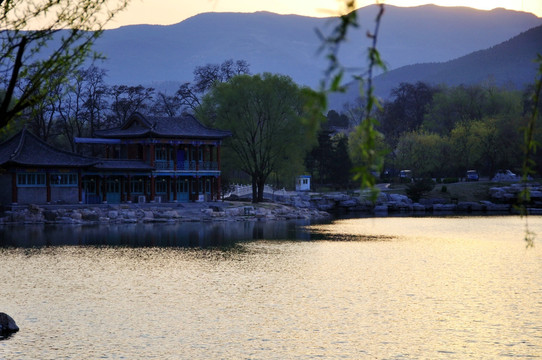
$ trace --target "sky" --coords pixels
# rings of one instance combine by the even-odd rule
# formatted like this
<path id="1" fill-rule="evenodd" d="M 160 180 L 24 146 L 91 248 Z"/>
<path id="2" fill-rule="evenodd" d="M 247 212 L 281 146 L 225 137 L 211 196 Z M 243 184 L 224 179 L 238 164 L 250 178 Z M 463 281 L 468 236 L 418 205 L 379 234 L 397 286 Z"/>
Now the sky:
<path id="1" fill-rule="evenodd" d="M 296 14 L 305 16 L 324 17 L 338 15 L 344 0 L 202 0 L 131 0 L 130 5 L 107 26 L 111 28 L 133 24 L 157 24 L 166 25 L 178 23 L 197 14 L 207 12 L 246 12 L 267 11 L 282 14 Z M 502 8 L 533 13 L 538 17 L 542 17 L 542 0 L 438 0 L 431 2 L 420 0 L 389 0 L 382 3 L 398 6 L 416 6 L 431 3 L 442 6 L 468 6 L 483 10 L 490 10 L 496 8 Z M 357 7 L 365 6 L 375 3 L 375 1 L 357 0 Z"/>

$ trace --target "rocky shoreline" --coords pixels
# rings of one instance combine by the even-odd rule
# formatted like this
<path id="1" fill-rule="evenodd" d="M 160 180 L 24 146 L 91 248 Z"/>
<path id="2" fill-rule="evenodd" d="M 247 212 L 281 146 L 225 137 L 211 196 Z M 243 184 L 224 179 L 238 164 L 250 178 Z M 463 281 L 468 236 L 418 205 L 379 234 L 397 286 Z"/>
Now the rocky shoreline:
<path id="1" fill-rule="evenodd" d="M 520 183 L 511 185 L 494 187 L 489 190 L 489 200 L 452 202 L 441 199 L 423 199 L 419 202 L 414 202 L 405 195 L 384 192 L 380 193 L 375 204 L 357 194 L 340 193 L 321 195 L 305 193 L 294 193 L 275 196 L 267 202 L 254 204 L 239 198 L 221 202 L 146 204 L 50 205 L 14 205 L 0 216 L 0 224 L 86 224 L 159 223 L 226 221 L 264 221 L 301 219 L 314 220 L 330 219 L 335 214 L 355 213 L 365 215 L 385 216 L 396 213 L 412 213 L 418 215 L 457 213 L 499 214 L 506 213 L 515 214 L 519 212 L 513 204 L 524 187 Z M 538 184 L 529 184 L 531 202 L 527 209 L 529 214 L 542 214 L 542 187 Z"/>
<path id="2" fill-rule="evenodd" d="M 287 205 L 264 203 L 255 206 L 249 203 L 239 202 L 210 202 L 208 203 L 169 204 L 123 204 L 109 205 L 105 204 L 95 205 L 41 205 L 13 206 L 11 210 L 5 211 L 0 220 L 0 224 L 98 224 L 147 223 L 162 223 L 224 221 L 260 221 L 306 219 L 323 219 L 331 217 L 329 213 L 315 209 L 301 208 L 296 208 Z"/>
<path id="3" fill-rule="evenodd" d="M 488 200 L 476 201 L 453 201 L 442 199 L 422 199 L 418 202 L 414 202 L 405 195 L 385 192 L 380 193 L 375 203 L 363 198 L 363 196 L 350 196 L 346 194 L 331 194 L 320 196 L 299 195 L 281 198 L 277 196 L 275 200 L 298 208 L 314 208 L 335 213 L 349 213 L 354 212 L 384 216 L 391 213 L 437 214 L 450 213 L 508 213 L 515 214 L 519 213 L 515 205 L 519 194 L 526 187 L 520 183 L 503 186 L 496 186 L 489 189 Z M 526 210 L 531 214 L 542 214 L 542 186 L 536 183 L 528 185 L 531 200 Z"/>

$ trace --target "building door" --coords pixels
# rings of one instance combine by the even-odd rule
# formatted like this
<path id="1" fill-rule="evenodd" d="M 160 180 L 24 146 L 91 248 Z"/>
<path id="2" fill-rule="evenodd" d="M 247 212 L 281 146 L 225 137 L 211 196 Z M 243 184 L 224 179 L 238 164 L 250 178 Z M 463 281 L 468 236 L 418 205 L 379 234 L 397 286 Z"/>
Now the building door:
<path id="1" fill-rule="evenodd" d="M 120 177 L 116 176 L 112 176 L 114 177 L 108 177 L 106 181 L 106 198 L 108 203 L 117 204 L 121 202 L 121 181 Z"/>
<path id="2" fill-rule="evenodd" d="M 178 178 L 176 182 L 177 189 L 177 198 L 179 202 L 188 202 L 189 200 L 189 181 L 187 178 L 183 179 L 182 178 Z"/>
<path id="3" fill-rule="evenodd" d="M 99 191 L 96 176 L 89 177 L 85 176 L 83 179 L 83 185 L 82 183 L 83 191 L 83 202 L 86 204 L 97 204 L 101 203 L 101 200 Z"/>

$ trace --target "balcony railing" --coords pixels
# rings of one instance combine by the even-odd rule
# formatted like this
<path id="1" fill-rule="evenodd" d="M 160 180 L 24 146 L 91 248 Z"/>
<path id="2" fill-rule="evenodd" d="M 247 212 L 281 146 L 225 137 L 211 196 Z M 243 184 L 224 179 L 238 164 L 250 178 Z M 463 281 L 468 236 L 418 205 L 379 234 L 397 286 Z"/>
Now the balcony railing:
<path id="1" fill-rule="evenodd" d="M 173 170 L 174 166 L 174 162 L 172 161 L 159 160 L 155 161 L 155 166 L 157 170 Z"/>
<path id="2" fill-rule="evenodd" d="M 182 171 L 196 170 L 196 161 L 179 161 L 177 164 L 177 170 Z M 174 161 L 155 160 L 155 166 L 157 170 L 174 170 Z M 200 161 L 198 171 L 207 170 L 218 170 L 218 163 L 213 161 L 214 162 L 208 161 Z"/>

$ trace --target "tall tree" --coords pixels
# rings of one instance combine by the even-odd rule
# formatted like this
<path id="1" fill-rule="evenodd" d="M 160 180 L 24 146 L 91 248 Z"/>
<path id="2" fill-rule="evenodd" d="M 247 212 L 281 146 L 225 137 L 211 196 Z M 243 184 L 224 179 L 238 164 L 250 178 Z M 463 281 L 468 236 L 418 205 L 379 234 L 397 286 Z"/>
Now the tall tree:
<path id="1" fill-rule="evenodd" d="M 104 111 L 107 105 L 105 99 L 108 93 L 108 88 L 105 83 L 106 71 L 93 65 L 88 68 L 81 71 L 80 75 L 84 78 L 84 86 L 83 93 L 84 99 L 85 117 L 88 124 L 90 137 L 93 135 L 95 130 L 99 129 L 104 121 Z"/>
<path id="2" fill-rule="evenodd" d="M 126 7 L 128 0 L 29 0 L 25 1 L 15 0 L 0 0 L 0 77 L 5 94 L 0 100 L 0 128 L 4 127 L 21 112 L 39 102 L 48 95 L 45 83 L 49 82 L 48 88 L 56 88 L 52 82 L 61 83 L 66 82 L 66 77 L 76 69 L 92 54 L 92 45 L 99 36 L 105 24 L 119 11 Z"/>
<path id="3" fill-rule="evenodd" d="M 385 136 L 388 143 L 393 147 L 397 144 L 399 138 L 403 133 L 418 130 L 422 124 L 428 107 L 431 103 L 434 95 L 437 90 L 422 82 L 418 82 L 414 84 L 408 83 L 402 83 L 391 91 L 391 100 L 385 103 L 381 112 L 379 128 Z"/>
<path id="4" fill-rule="evenodd" d="M 434 133 L 429 133 L 421 131 L 411 132 L 406 133 L 401 137 L 396 149 L 397 162 L 400 167 L 404 169 L 412 169 L 415 177 L 431 177 L 442 174 L 436 174 L 442 167 L 446 163 L 445 159 L 448 152 L 448 148 L 447 141 L 439 135 Z"/>
<path id="5" fill-rule="evenodd" d="M 302 120 L 305 102 L 304 92 L 289 77 L 267 73 L 262 75 L 240 75 L 233 78 L 228 82 L 216 84 L 205 98 L 198 116 L 214 127 L 226 129 L 232 131 L 232 137 L 226 140 L 226 148 L 232 151 L 240 169 L 251 177 L 253 192 L 253 202 L 263 201 L 263 189 L 268 176 L 285 164 L 297 164 L 301 167 L 306 152 L 313 142 L 316 135 L 305 126 Z"/>
<path id="6" fill-rule="evenodd" d="M 244 60 L 238 60 L 234 62 L 231 58 L 220 64 L 210 64 L 196 67 L 194 71 L 194 78 L 193 83 L 188 82 L 181 85 L 175 95 L 182 109 L 188 109 L 195 112 L 201 104 L 201 97 L 210 90 L 216 84 L 226 82 L 235 76 L 244 74 L 246 75 L 250 74 L 250 65 Z"/>
<path id="7" fill-rule="evenodd" d="M 113 125 L 119 126 L 125 122 L 132 113 L 142 111 L 144 112 L 150 105 L 149 103 L 153 96 L 154 88 L 146 88 L 141 85 L 136 86 L 116 85 L 110 88 L 110 95 L 112 100 L 111 107 L 112 114 L 109 118 L 109 122 Z"/>
<path id="8" fill-rule="evenodd" d="M 215 82 L 227 82 L 236 75 L 246 74 L 250 74 L 249 64 L 244 60 L 237 60 L 235 63 L 232 59 L 228 59 L 221 64 L 208 64 L 204 66 L 198 66 L 194 71 L 194 90 L 199 93 L 204 93 L 208 91 L 213 87 Z"/>
<path id="9" fill-rule="evenodd" d="M 182 106 L 182 103 L 177 95 L 168 95 L 162 92 L 158 92 L 155 97 L 151 107 L 151 110 L 154 115 L 159 116 L 175 117 L 179 112 Z"/>

